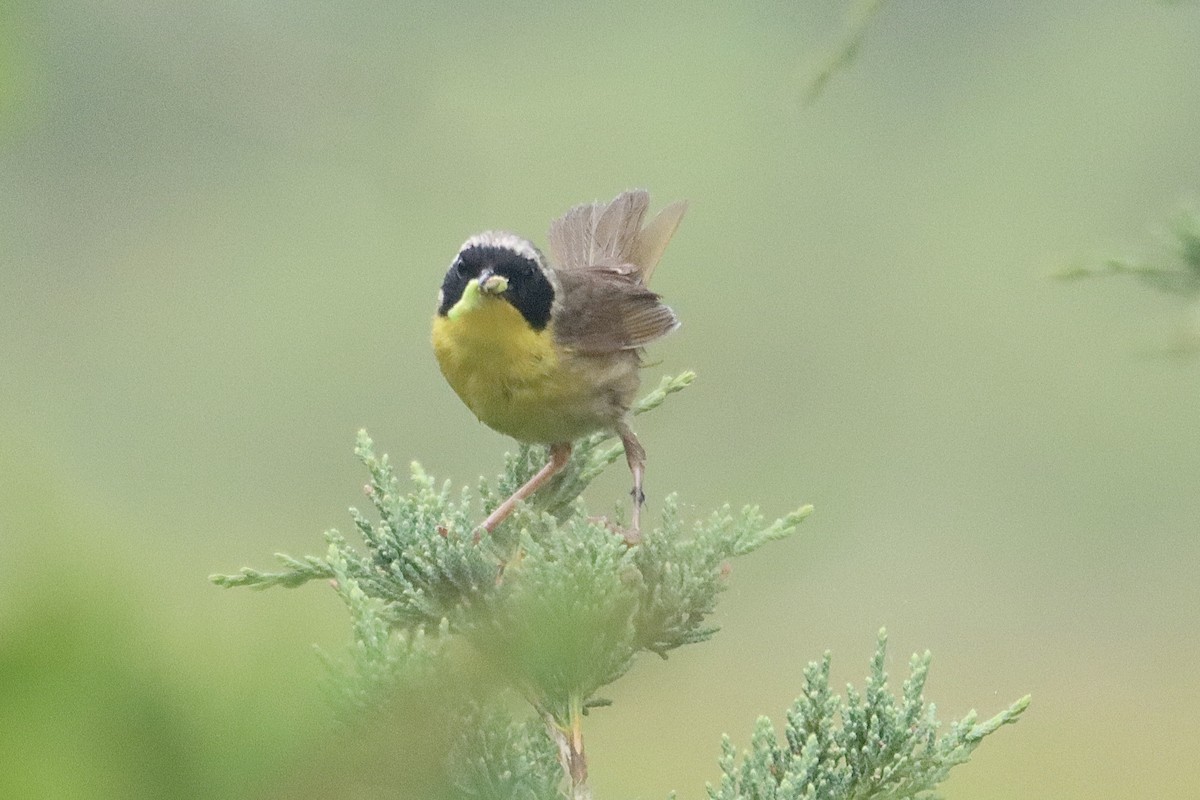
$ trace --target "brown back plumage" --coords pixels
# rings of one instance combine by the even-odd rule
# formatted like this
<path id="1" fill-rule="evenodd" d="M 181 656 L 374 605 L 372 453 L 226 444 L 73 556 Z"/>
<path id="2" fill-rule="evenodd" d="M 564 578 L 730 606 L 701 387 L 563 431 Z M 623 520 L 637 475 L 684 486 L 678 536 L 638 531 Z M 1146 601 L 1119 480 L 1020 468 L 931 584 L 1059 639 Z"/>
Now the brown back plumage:
<path id="1" fill-rule="evenodd" d="M 578 205 L 550 224 L 549 242 L 557 277 L 563 293 L 562 306 L 554 327 L 559 342 L 581 353 L 600 353 L 636 349 L 674 330 L 679 324 L 675 314 L 646 285 L 687 209 L 685 200 L 667 206 L 643 226 L 650 198 L 645 190 L 624 191 L 611 202 Z"/>

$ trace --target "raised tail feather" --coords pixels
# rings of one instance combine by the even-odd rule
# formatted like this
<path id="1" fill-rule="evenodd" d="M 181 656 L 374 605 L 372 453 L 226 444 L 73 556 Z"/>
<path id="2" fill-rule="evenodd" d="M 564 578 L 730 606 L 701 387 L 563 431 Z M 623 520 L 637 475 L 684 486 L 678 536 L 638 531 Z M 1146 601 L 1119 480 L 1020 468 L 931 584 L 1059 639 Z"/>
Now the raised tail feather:
<path id="1" fill-rule="evenodd" d="M 666 247 L 678 227 L 687 207 L 686 201 L 678 201 L 664 208 L 643 227 L 650 200 L 649 193 L 644 190 L 633 190 L 621 193 L 612 202 L 577 205 L 551 223 L 549 234 L 550 249 L 556 266 L 565 269 L 585 268 L 594 266 L 619 267 L 635 267 L 643 284 L 648 282 Z"/>

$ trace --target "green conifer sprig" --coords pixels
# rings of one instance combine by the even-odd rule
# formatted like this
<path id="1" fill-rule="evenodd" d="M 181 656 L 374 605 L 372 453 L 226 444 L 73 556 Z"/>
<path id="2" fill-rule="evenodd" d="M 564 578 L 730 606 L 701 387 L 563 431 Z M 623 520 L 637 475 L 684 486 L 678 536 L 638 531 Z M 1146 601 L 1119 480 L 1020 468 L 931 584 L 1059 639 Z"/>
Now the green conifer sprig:
<path id="1" fill-rule="evenodd" d="M 454 796 L 463 800 L 560 800 L 560 777 L 555 748 L 540 722 L 533 718 L 517 721 L 504 710 L 475 708 L 469 715 L 463 728 L 464 732 L 450 754 L 448 762 Z"/>
<path id="2" fill-rule="evenodd" d="M 579 442 L 560 480 L 519 509 L 493 536 L 476 536 L 472 493 L 453 494 L 449 482 L 440 486 L 415 462 L 411 467 L 411 490 L 403 490 L 386 455 L 376 457 L 370 437 L 360 431 L 355 452 L 371 476 L 365 490 L 378 515 L 376 523 L 354 508 L 350 511 L 364 550 L 355 549 L 338 530 L 327 531 L 328 551 L 326 558 L 277 556 L 284 569 L 274 573 L 244 567 L 238 575 L 212 577 L 221 586 L 296 587 L 315 579 L 331 579 L 352 613 L 357 651 L 365 660 L 386 661 L 394 667 L 411 646 L 390 650 L 386 632 L 417 635 L 461 634 L 495 664 L 504 665 L 512 681 L 539 709 L 565 724 L 587 706 L 604 704 L 594 693 L 627 671 L 637 653 L 645 649 L 664 656 L 669 650 L 709 638 L 717 629 L 706 622 L 715 606 L 730 559 L 791 533 L 811 510 L 809 505 L 770 523 L 753 506 L 736 515 L 727 506 L 697 524 L 686 537 L 674 496 L 665 501 L 662 530 L 645 530 L 643 544 L 631 548 L 604 520 L 589 517 L 578 496 L 590 480 L 619 456 L 620 446 L 607 446 L 608 434 L 597 434 Z M 506 459 L 505 473 L 481 490 L 485 510 L 543 465 L 544 448 L 525 447 Z M 693 372 L 665 379 L 636 405 L 634 414 L 652 410 L 694 381 Z M 388 671 L 355 662 L 357 675 L 381 678 Z"/>
<path id="3" fill-rule="evenodd" d="M 280 556 L 281 572 L 242 569 L 237 575 L 212 577 L 221 586 L 296 587 L 317 579 L 330 582 L 352 616 L 353 642 L 348 659 L 326 658 L 342 715 L 369 717 L 390 706 L 401 718 L 422 720 L 412 741 L 445 741 L 448 798 L 506 799 L 590 798 L 581 721 L 588 708 L 608 704 L 597 693 L 625 673 L 644 650 L 664 657 L 677 647 L 706 640 L 718 629 L 709 620 L 728 576 L 730 560 L 792 533 L 812 509 L 808 505 L 769 523 L 755 506 L 736 512 L 727 506 L 688 525 L 673 494 L 664 500 L 661 526 L 644 528 L 641 542 L 631 546 L 606 520 L 590 517 L 579 496 L 589 481 L 620 456 L 621 449 L 602 434 L 580 441 L 558 481 L 518 508 L 492 535 L 477 535 L 474 526 L 482 505 L 485 511 L 544 464 L 544 450 L 528 447 L 506 459 L 504 474 L 479 490 L 456 493 L 412 463 L 409 487 L 402 487 L 386 455 L 377 457 L 370 437 L 360 431 L 355 451 L 371 477 L 365 489 L 378 521 L 350 509 L 360 546 L 331 529 L 324 558 Z M 983 737 L 1022 712 L 1027 699 L 980 725 L 971 714 L 938 739 L 933 711 L 921 698 L 929 655 L 915 658 L 900 701 L 887 694 L 883 665 L 885 640 L 882 633 L 864 695 L 849 690 L 845 701 L 828 689 L 829 657 L 805 670 L 805 692 L 788 713 L 785 742 L 779 743 L 769 720 L 761 719 L 741 764 L 727 738 L 723 746 L 721 787 L 708 789 L 712 800 L 798 797 L 818 800 L 919 797 L 963 761 Z M 634 411 L 649 411 L 692 382 L 693 374 L 665 379 Z M 537 715 L 517 720 L 500 709 L 514 694 L 530 702 Z"/>
<path id="4" fill-rule="evenodd" d="M 333 573 L 331 584 L 349 612 L 353 628 L 353 640 L 347 659 L 337 659 L 318 651 L 332 677 L 327 686 L 336 708 L 344 718 L 374 707 L 381 692 L 389 688 L 404 688 L 427 682 L 438 663 L 439 643 L 445 640 L 445 625 L 431 638 L 422 629 L 394 631 L 383 602 L 368 595 L 353 576 L 350 563 L 345 556 L 347 544 L 331 532 L 327 563 Z"/>
<path id="5" fill-rule="evenodd" d="M 757 507 L 748 507 L 736 516 L 727 505 L 694 526 L 690 536 L 686 535 L 679 514 L 677 496 L 669 495 L 664 502 L 662 529 L 647 535 L 632 555 L 640 578 L 640 597 L 635 624 L 639 647 L 665 657 L 669 651 L 684 645 L 708 640 L 719 629 L 704 622 L 714 609 L 720 592 L 724 590 L 726 573 L 731 558 L 749 553 L 770 541 L 788 536 L 813 509 L 806 506 L 768 524 Z"/>
<path id="6" fill-rule="evenodd" d="M 637 651 L 632 623 L 638 598 L 634 587 L 637 580 L 630 549 L 612 532 L 580 514 L 557 527 L 553 536 L 537 537 L 524 530 L 520 557 L 505 566 L 502 583 L 469 638 L 490 663 L 500 668 L 541 711 L 566 726 L 599 689 L 627 672 Z"/>
<path id="7" fill-rule="evenodd" d="M 1018 718 L 1030 704 L 1028 695 L 981 724 L 973 710 L 939 737 L 935 707 L 925 702 L 923 694 L 931 654 L 912 655 L 909 674 L 898 699 L 888 691 L 885 669 L 886 632 L 880 630 L 864 693 L 849 686 L 844 700 L 832 692 L 829 685 L 830 655 L 806 667 L 804 692 L 787 713 L 784 741 L 780 742 L 770 718 L 759 718 L 748 750 L 740 760 L 729 736 L 724 738 L 719 762 L 722 775 L 720 786 L 707 788 L 710 800 L 898 800 L 933 797 L 932 790 L 946 778 L 951 768 L 966 761 L 984 737 Z"/>
<path id="8" fill-rule="evenodd" d="M 215 584 L 228 588 L 240 586 L 259 590 L 273 587 L 294 588 L 301 586 L 313 580 L 328 579 L 334 576 L 333 570 L 326 560 L 313 556 L 307 556 L 301 559 L 277 552 L 275 558 L 287 568 L 282 572 L 265 572 L 244 566 L 237 575 L 211 575 L 210 580 Z"/>

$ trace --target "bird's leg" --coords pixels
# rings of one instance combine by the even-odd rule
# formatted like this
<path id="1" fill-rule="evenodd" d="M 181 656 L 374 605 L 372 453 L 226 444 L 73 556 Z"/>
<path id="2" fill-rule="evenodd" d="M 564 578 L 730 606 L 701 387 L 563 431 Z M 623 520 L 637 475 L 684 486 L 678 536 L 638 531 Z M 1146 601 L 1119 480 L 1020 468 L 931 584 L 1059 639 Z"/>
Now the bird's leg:
<path id="1" fill-rule="evenodd" d="M 646 456 L 646 452 L 633 432 L 623 420 L 617 428 L 617 432 L 621 439 L 629 468 L 633 477 L 631 528 L 625 534 L 626 542 L 631 545 L 639 543 L 641 539 L 640 528 L 640 512 L 645 500 L 643 489 L 643 482 Z"/>
<path id="2" fill-rule="evenodd" d="M 491 533 L 514 509 L 517 503 L 527 498 L 565 467 L 572 451 L 572 443 L 567 442 L 550 445 L 550 458 L 546 465 L 495 509 L 476 530 L 476 539 L 484 531 Z"/>

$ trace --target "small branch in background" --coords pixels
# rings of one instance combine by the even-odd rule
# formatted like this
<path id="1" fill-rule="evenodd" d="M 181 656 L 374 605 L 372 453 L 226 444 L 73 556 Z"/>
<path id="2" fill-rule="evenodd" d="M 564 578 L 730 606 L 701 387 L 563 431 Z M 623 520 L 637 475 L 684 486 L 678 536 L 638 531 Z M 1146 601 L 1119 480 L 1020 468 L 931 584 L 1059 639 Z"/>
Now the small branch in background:
<path id="1" fill-rule="evenodd" d="M 864 42 L 871 23 L 889 0 L 862 0 L 850 15 L 847 30 L 838 44 L 804 82 L 805 88 L 801 96 L 801 106 L 808 106 L 815 102 L 835 75 L 851 66 L 857 57 Z"/>
<path id="2" fill-rule="evenodd" d="M 1171 344 L 1155 349 L 1150 355 L 1166 355 L 1176 357 L 1193 357 L 1200 354 L 1200 212 L 1185 209 L 1170 222 L 1166 245 L 1172 254 L 1157 257 L 1152 263 L 1128 258 L 1104 257 L 1095 266 L 1075 265 L 1052 275 L 1055 279 L 1063 281 L 1080 281 L 1088 279 L 1131 276 L 1157 292 L 1186 300 L 1190 306 L 1190 312 Z"/>

